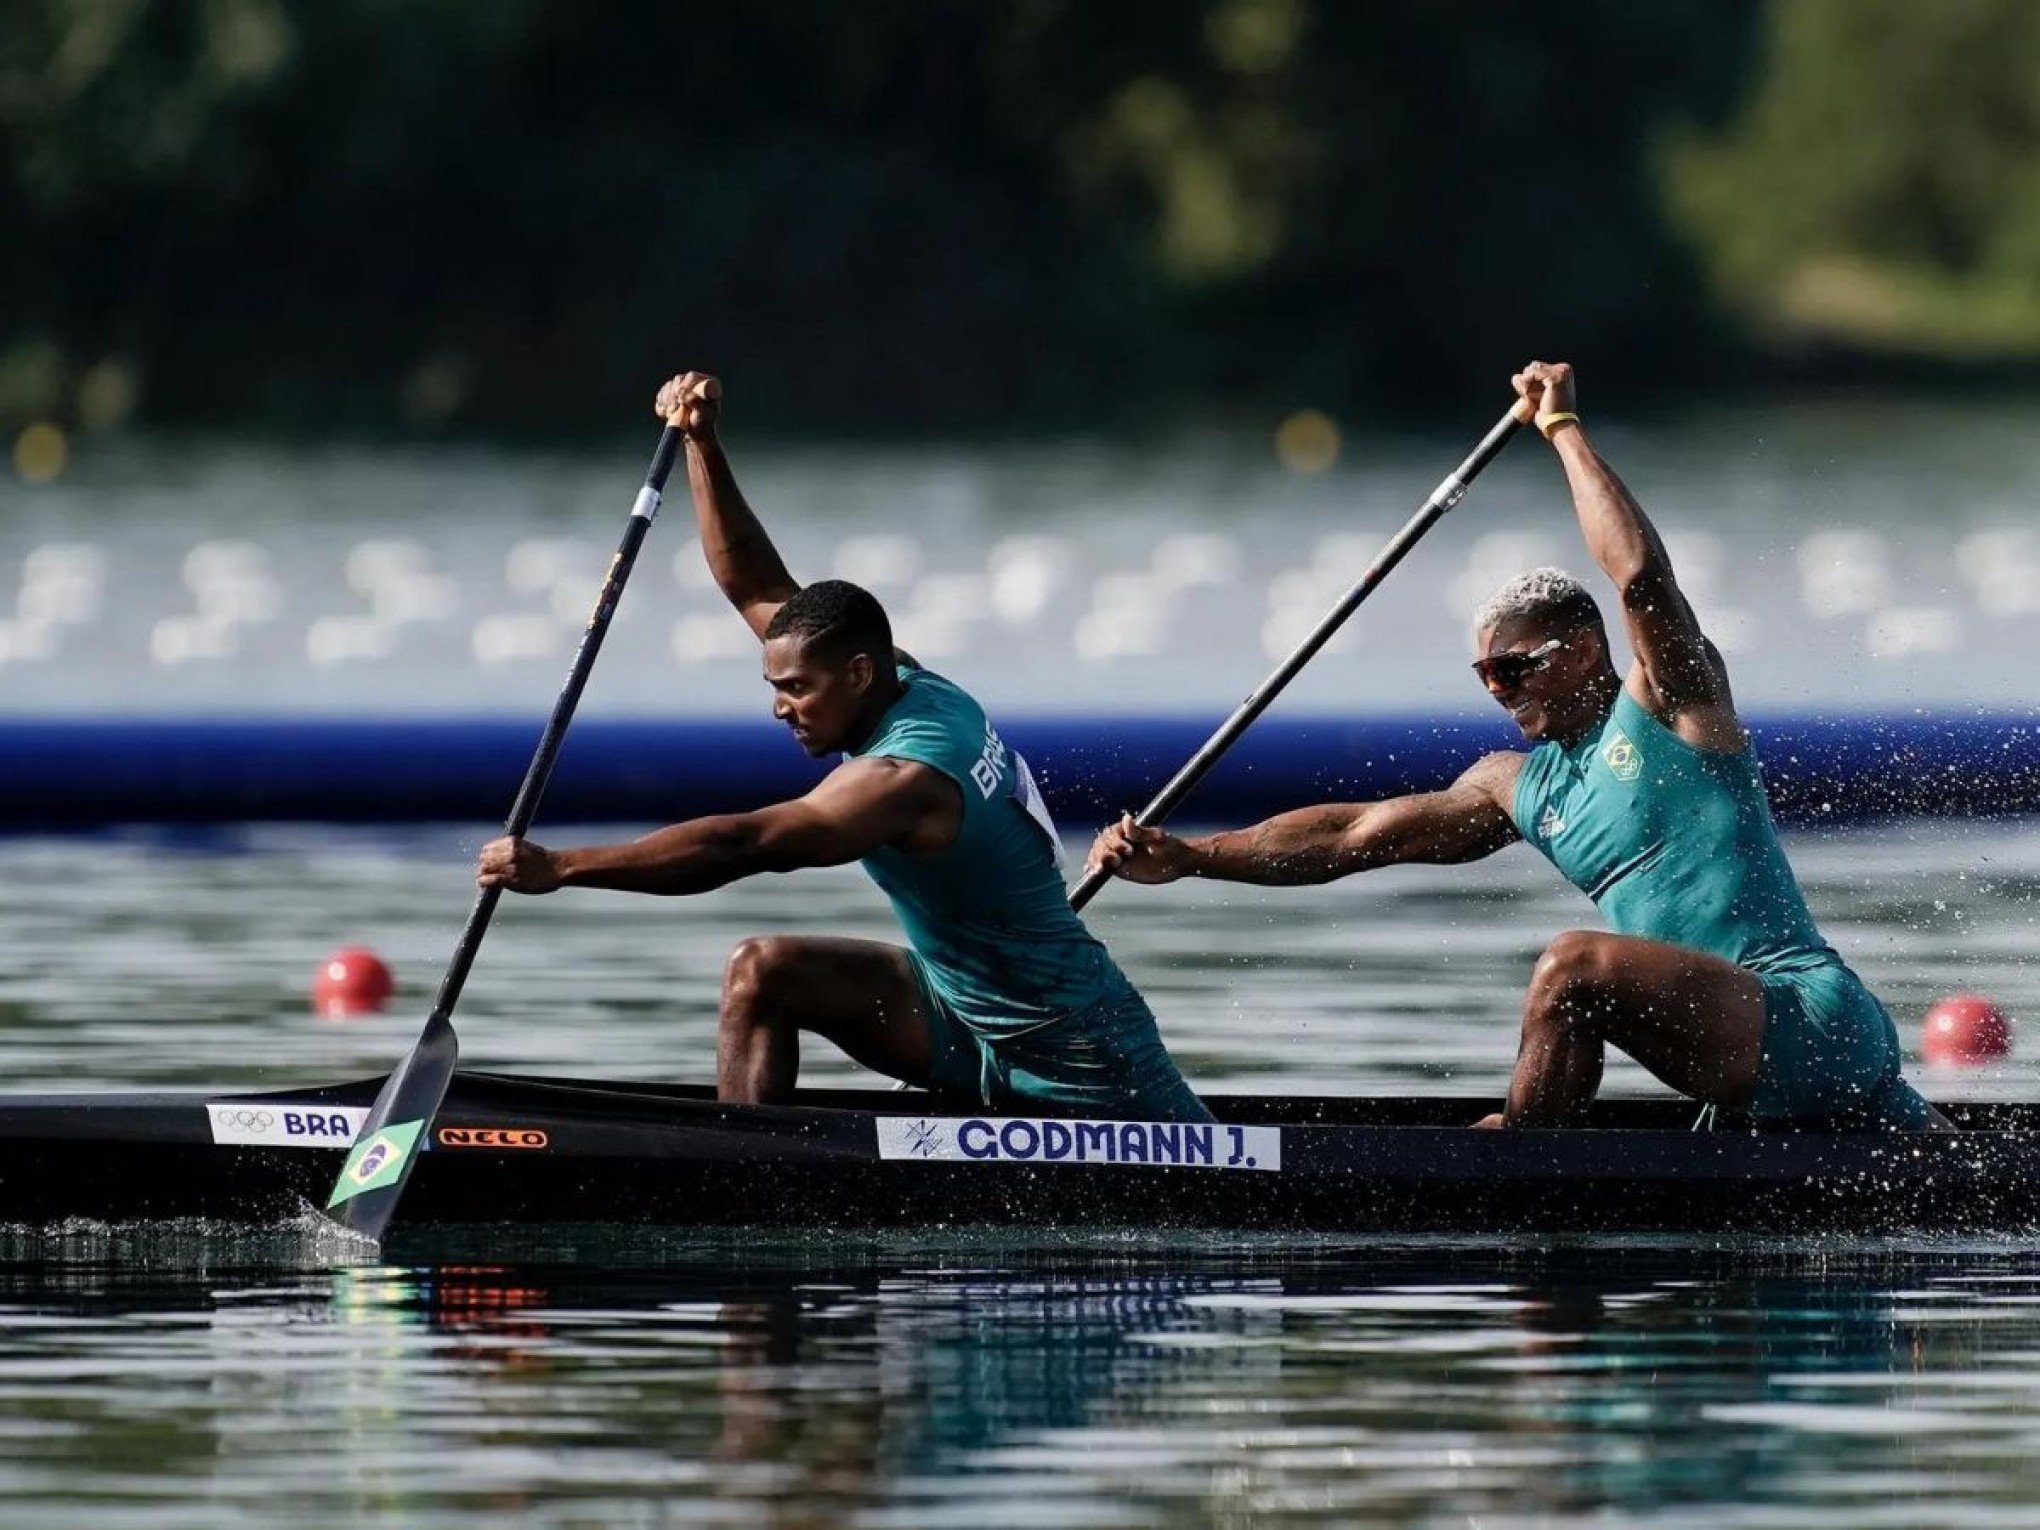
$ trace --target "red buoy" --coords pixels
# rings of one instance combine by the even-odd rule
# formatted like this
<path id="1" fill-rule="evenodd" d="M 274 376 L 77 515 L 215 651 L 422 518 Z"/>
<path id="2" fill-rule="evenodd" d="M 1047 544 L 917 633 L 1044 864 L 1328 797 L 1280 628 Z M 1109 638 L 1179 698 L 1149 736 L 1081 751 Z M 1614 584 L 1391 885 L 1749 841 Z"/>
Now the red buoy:
<path id="1" fill-rule="evenodd" d="M 1930 1008 L 1923 1024 L 1922 1053 L 1930 1063 L 1967 1065 L 2004 1057 L 2011 1047 L 2010 1021 L 2003 1011 L 1989 999 L 1976 994 L 1958 994 L 1941 999 Z"/>
<path id="2" fill-rule="evenodd" d="M 340 1018 L 382 1010 L 394 993 L 394 981 L 389 968 L 375 952 L 361 947 L 348 947 L 335 951 L 319 965 L 312 984 L 312 1009 L 324 1018 Z"/>

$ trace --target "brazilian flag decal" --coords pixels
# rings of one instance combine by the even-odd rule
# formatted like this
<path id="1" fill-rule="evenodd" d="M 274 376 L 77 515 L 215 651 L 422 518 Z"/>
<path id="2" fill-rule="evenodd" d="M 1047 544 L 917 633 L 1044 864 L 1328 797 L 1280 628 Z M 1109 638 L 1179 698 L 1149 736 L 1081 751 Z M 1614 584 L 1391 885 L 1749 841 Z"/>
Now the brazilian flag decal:
<path id="1" fill-rule="evenodd" d="M 329 1210 L 358 1195 L 394 1183 L 399 1177 L 425 1123 L 421 1119 L 390 1124 L 356 1142 L 351 1151 L 327 1206 Z"/>

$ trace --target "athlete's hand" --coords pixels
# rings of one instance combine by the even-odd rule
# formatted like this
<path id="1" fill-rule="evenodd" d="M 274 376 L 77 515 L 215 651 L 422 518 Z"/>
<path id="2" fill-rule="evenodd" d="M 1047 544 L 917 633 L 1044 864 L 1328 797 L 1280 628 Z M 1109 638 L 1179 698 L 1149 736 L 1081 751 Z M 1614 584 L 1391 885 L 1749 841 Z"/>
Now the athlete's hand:
<path id="1" fill-rule="evenodd" d="M 1511 382 L 1516 393 L 1530 402 L 1538 417 L 1556 413 L 1576 413 L 1577 408 L 1574 372 L 1571 364 L 1532 361 L 1512 377 Z"/>
<path id="2" fill-rule="evenodd" d="M 530 894 L 550 893 L 562 886 L 562 876 L 556 855 L 539 844 L 517 837 L 501 837 L 487 843 L 480 852 L 477 867 L 477 885 L 483 888 L 499 887 L 509 891 Z"/>
<path id="3" fill-rule="evenodd" d="M 1097 837 L 1087 859 L 1086 873 L 1104 870 L 1121 879 L 1147 884 L 1165 884 L 1179 879 L 1188 871 L 1189 851 L 1184 842 L 1158 828 L 1139 826 L 1130 814 L 1124 814 L 1118 823 L 1108 826 Z"/>
<path id="4" fill-rule="evenodd" d="M 679 429 L 691 441 L 713 440 L 719 418 L 722 387 L 718 379 L 705 373 L 691 371 L 674 376 L 660 388 L 654 410 L 663 421 Z"/>

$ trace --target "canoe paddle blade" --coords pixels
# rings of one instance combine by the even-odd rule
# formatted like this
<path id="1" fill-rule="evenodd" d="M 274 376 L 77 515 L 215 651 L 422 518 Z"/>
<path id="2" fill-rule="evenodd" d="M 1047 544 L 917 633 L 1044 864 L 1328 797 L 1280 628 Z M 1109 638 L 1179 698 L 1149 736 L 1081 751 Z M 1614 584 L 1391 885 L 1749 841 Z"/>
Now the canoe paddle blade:
<path id="1" fill-rule="evenodd" d="M 435 1012 L 416 1047 L 385 1086 L 355 1140 L 324 1209 L 327 1216 L 341 1226 L 373 1241 L 380 1241 L 402 1193 L 430 1125 L 446 1093 L 458 1059 L 458 1038 L 449 1020 Z"/>

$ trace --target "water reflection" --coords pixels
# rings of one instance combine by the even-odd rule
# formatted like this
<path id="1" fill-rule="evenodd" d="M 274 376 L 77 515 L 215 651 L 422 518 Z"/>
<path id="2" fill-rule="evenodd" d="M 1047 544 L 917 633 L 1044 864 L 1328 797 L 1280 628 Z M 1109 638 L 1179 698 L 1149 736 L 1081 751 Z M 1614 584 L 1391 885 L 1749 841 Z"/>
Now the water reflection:
<path id="1" fill-rule="evenodd" d="M 251 1243 L 193 1264 L 188 1242 L 150 1243 L 15 1232 L 0 1263 L 0 1519 L 63 1522 L 87 1473 L 93 1524 L 182 1523 L 162 1506 L 227 1501 L 365 1523 L 391 1515 L 462 1524 L 514 1512 L 558 1523 L 1150 1524 L 1221 1521 L 1577 1524 L 1608 1516 L 1670 1524 L 1773 1523 L 1814 1512 L 1830 1523 L 2020 1523 L 2040 1480 L 2033 1462 L 2040 1381 L 2040 1280 L 2027 1249 L 1984 1247 L 1395 1246 L 1163 1244 L 999 1249 L 963 1242 L 847 1246 L 554 1238 L 513 1263 L 445 1256 L 338 1271 Z"/>

